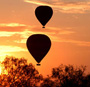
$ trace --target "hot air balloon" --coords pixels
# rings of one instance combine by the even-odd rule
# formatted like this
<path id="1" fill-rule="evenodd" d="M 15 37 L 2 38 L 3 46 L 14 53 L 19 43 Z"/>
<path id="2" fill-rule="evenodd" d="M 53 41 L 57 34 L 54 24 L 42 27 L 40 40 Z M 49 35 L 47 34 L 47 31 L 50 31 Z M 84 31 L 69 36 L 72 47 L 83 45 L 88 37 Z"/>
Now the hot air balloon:
<path id="1" fill-rule="evenodd" d="M 38 63 L 37 65 L 41 65 L 39 64 L 41 61 L 45 56 L 48 52 L 51 46 L 51 41 L 48 36 L 41 34 L 33 34 L 35 35 L 31 35 L 27 40 L 26 44 L 29 51 L 34 58 Z"/>
<path id="2" fill-rule="evenodd" d="M 47 6 L 40 6 L 36 8 L 35 13 L 36 16 L 39 21 L 43 26 L 44 29 L 45 27 L 46 23 L 49 21 L 53 14 L 53 11 L 51 7 Z"/>

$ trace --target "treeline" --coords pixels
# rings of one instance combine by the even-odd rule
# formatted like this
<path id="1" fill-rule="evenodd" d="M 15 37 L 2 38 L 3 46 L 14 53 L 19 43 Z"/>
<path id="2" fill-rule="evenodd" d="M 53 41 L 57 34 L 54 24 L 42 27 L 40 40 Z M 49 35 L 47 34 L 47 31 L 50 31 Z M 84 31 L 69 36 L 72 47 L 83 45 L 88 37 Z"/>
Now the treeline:
<path id="1" fill-rule="evenodd" d="M 76 68 L 72 65 L 60 65 L 59 67 L 55 68 L 52 69 L 52 74 L 47 76 L 45 79 L 40 73 L 39 75 L 39 73 L 31 63 L 28 64 L 26 59 L 22 58 L 20 59 L 12 57 L 6 57 L 4 61 L 2 62 L 3 68 L 2 74 L 0 76 L 0 87 L 90 87 L 90 74 L 85 74 L 86 67 L 84 66 L 83 66 Z M 5 75 L 4 72 L 5 72 L 7 71 L 7 72 Z"/>

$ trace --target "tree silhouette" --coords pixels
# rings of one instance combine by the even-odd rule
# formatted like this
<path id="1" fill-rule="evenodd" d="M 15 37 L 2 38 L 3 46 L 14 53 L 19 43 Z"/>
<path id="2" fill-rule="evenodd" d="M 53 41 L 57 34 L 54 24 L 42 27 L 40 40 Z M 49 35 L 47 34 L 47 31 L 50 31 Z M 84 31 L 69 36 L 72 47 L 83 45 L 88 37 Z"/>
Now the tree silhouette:
<path id="1" fill-rule="evenodd" d="M 6 57 L 4 61 L 2 63 L 7 71 L 9 73 L 6 75 L 2 75 L 1 78 L 2 78 L 0 82 L 0 84 L 6 87 L 6 84 L 8 86 L 9 85 L 11 87 L 37 87 L 39 82 L 43 79 L 42 75 L 39 74 L 39 73 L 31 63 L 29 64 L 28 64 L 26 59 L 22 58 L 20 59 L 12 57 L 10 58 Z"/>
<path id="2" fill-rule="evenodd" d="M 12 57 L 6 57 L 4 61 L 2 63 L 3 67 L 4 65 L 4 70 L 8 71 L 7 72 L 6 74 L 2 73 L 0 76 L 0 87 L 90 87 L 90 74 L 85 75 L 86 66 L 76 67 L 76 68 L 72 65 L 61 65 L 58 67 L 52 69 L 52 74 L 47 76 L 45 79 L 40 73 L 39 75 L 39 73 L 31 63 L 27 63 L 27 60 L 23 58 L 20 59 Z"/>
<path id="3" fill-rule="evenodd" d="M 44 79 L 42 83 L 41 82 L 41 87 L 47 87 L 45 86 L 50 87 L 90 87 L 90 75 L 85 75 L 86 66 L 82 66 L 78 68 L 74 68 L 74 66 L 73 65 L 69 65 L 65 66 L 63 65 L 58 66 L 60 67 L 54 68 L 52 70 L 52 75 L 50 76 L 47 77 L 49 78 Z"/>

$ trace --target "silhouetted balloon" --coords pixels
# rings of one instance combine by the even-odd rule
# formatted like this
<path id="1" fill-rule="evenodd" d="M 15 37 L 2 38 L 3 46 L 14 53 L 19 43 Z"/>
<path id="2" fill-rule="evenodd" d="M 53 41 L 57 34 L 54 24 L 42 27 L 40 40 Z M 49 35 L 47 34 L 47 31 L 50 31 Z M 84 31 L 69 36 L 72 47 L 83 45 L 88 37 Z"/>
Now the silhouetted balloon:
<path id="1" fill-rule="evenodd" d="M 29 51 L 34 58 L 38 63 L 37 65 L 41 65 L 39 64 L 40 62 L 48 52 L 51 46 L 51 41 L 48 36 L 41 34 L 33 34 L 35 35 L 31 35 L 27 40 L 27 44 L 26 42 L 27 46 L 27 47 Z"/>
<path id="2" fill-rule="evenodd" d="M 53 12 L 52 8 L 48 6 L 40 6 L 36 8 L 35 13 L 35 14 L 37 18 L 43 26 L 44 29 L 46 24 L 48 21 L 49 21 L 52 16 Z"/>

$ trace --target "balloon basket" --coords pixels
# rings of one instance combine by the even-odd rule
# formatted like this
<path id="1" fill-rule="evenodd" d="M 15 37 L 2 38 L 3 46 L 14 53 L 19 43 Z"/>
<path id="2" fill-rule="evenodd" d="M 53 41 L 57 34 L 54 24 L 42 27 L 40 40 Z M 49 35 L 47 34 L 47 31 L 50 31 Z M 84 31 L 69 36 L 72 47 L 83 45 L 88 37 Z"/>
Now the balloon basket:
<path id="1" fill-rule="evenodd" d="M 41 28 L 46 28 L 44 26 Z"/>
<path id="2" fill-rule="evenodd" d="M 38 63 L 39 64 L 35 64 L 38 66 L 42 65 Z"/>

